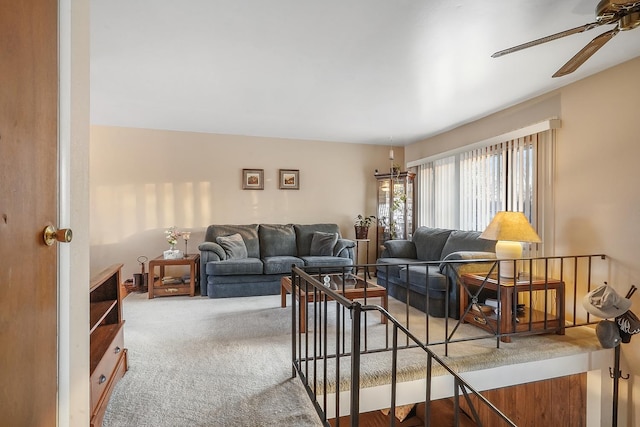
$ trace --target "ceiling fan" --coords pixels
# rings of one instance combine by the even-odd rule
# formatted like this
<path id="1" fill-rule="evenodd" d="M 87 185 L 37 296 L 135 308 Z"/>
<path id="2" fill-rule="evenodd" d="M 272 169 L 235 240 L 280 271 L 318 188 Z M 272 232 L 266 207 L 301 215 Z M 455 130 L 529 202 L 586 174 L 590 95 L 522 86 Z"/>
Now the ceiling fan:
<path id="1" fill-rule="evenodd" d="M 603 25 L 609 25 L 616 24 L 616 27 L 597 36 L 557 71 L 552 77 L 560 77 L 572 73 L 606 43 L 614 37 L 620 31 L 625 31 L 635 28 L 640 25 L 640 1 L 604 0 L 600 0 L 596 7 L 596 21 L 522 44 L 495 53 L 491 56 L 495 58 L 531 47 L 574 34 L 584 32 Z"/>

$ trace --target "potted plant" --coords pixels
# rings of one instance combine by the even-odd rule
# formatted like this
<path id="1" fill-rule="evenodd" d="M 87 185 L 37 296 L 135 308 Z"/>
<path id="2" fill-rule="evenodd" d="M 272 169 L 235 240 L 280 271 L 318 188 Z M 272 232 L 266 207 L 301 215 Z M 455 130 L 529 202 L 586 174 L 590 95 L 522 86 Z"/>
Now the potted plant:
<path id="1" fill-rule="evenodd" d="M 368 216 L 363 216 L 362 214 L 358 214 L 355 219 L 355 224 L 354 222 L 356 239 L 367 239 L 368 233 L 369 228 L 376 219 L 376 217 L 372 215 Z"/>

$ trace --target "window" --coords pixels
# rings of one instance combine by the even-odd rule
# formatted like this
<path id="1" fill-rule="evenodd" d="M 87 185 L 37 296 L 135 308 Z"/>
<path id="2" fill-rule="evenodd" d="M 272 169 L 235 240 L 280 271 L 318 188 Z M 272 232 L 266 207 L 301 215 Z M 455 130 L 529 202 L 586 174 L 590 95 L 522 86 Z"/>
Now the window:
<path id="1" fill-rule="evenodd" d="M 531 222 L 535 203 L 535 165 L 533 161 L 537 148 L 537 135 L 531 135 L 526 137 L 459 154 L 460 170 L 460 187 L 458 192 L 460 196 L 459 227 L 466 230 L 484 230 L 496 213 L 503 210 L 523 212 Z"/>
<path id="2" fill-rule="evenodd" d="M 552 209 L 544 209 L 545 200 L 551 201 L 551 178 L 545 177 L 552 169 L 552 152 L 553 130 L 546 130 L 500 142 L 480 143 L 434 158 L 411 162 L 408 166 L 416 166 L 418 187 L 417 202 L 417 225 L 466 230 L 484 230 L 496 213 L 505 210 L 523 212 L 542 237 L 544 212 Z M 544 185 L 539 177 L 544 177 Z"/>

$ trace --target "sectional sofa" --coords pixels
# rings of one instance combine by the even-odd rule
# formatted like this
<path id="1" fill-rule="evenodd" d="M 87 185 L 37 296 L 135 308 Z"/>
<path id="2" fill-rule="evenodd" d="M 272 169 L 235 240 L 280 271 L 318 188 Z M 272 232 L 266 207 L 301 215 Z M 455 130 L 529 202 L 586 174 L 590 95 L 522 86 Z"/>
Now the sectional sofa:
<path id="1" fill-rule="evenodd" d="M 387 288 L 389 296 L 410 304 L 434 317 L 448 317 L 459 318 L 459 288 L 456 277 L 463 272 L 487 272 L 492 266 L 493 262 L 467 263 L 454 261 L 483 260 L 495 259 L 495 241 L 478 238 L 481 232 L 423 227 L 419 227 L 414 232 L 411 240 L 389 240 L 384 243 L 385 248 L 377 262 L 377 283 Z M 429 297 L 427 306 L 427 292 Z"/>
<path id="2" fill-rule="evenodd" d="M 354 241 L 341 238 L 339 227 L 335 224 L 251 224 L 247 225 L 210 225 L 206 230 L 204 242 L 199 245 L 201 257 L 200 285 L 201 295 L 213 298 L 265 295 L 280 293 L 280 280 L 282 276 L 290 274 L 292 265 L 306 268 L 310 271 L 339 272 L 351 272 L 350 268 L 354 263 Z"/>

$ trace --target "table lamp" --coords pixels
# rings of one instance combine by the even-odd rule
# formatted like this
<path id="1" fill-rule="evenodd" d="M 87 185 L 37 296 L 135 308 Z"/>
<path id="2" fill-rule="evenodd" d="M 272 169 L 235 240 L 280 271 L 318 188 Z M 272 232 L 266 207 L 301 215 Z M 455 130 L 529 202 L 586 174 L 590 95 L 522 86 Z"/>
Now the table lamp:
<path id="1" fill-rule="evenodd" d="M 501 211 L 497 213 L 485 230 L 480 236 L 480 238 L 497 241 L 495 248 L 496 258 L 501 259 L 518 259 L 522 257 L 522 242 L 541 243 L 541 239 L 522 212 Z M 513 261 L 504 261 L 500 263 L 500 277 L 512 278 L 517 277 L 517 272 Z"/>

